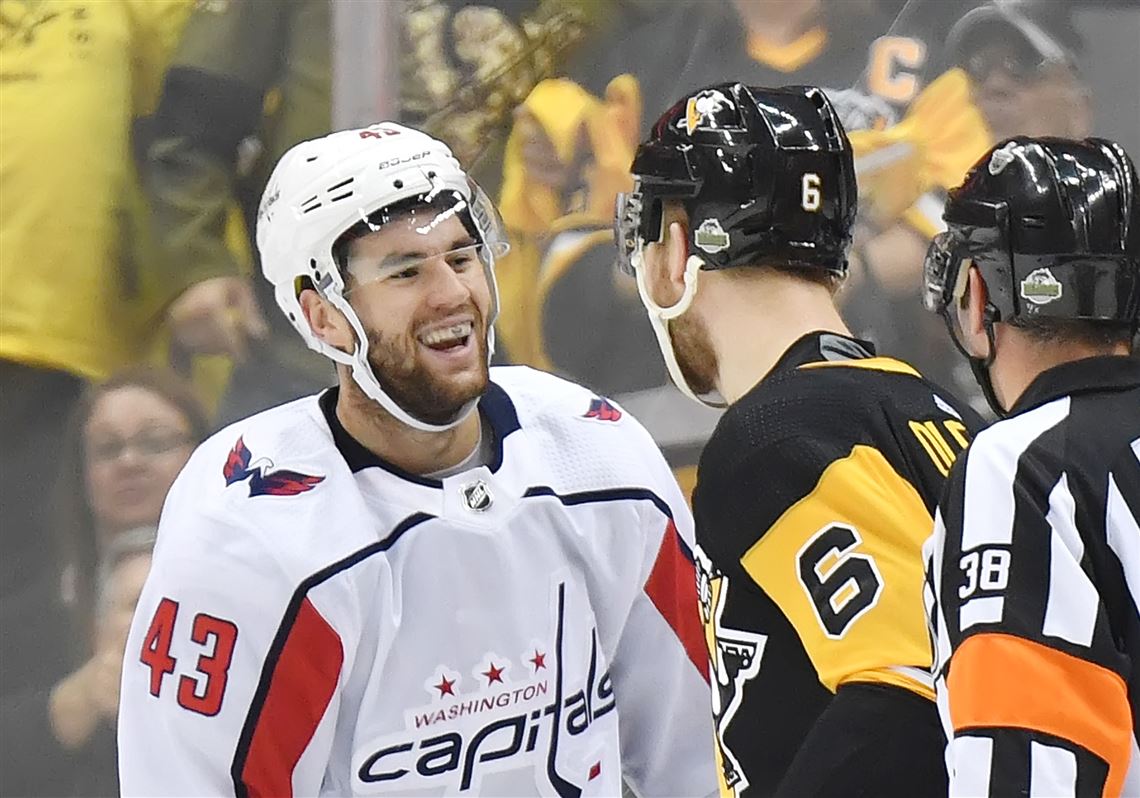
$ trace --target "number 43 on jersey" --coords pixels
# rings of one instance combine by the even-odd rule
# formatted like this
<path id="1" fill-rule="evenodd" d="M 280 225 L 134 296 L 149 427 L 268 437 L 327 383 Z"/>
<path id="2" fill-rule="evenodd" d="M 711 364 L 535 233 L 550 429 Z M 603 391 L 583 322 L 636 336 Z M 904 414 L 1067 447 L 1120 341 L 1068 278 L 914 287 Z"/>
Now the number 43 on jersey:
<path id="1" fill-rule="evenodd" d="M 193 619 L 189 629 L 189 636 L 192 642 L 202 647 L 202 652 L 197 658 L 195 669 L 196 675 L 182 674 L 177 681 L 176 699 L 179 706 L 206 716 L 214 716 L 220 711 L 225 691 L 228 673 L 238 634 L 238 628 L 230 621 L 199 613 Z M 175 633 L 186 633 L 185 622 L 178 628 L 179 603 L 169 598 L 163 598 L 159 604 L 144 638 L 139 658 L 142 663 L 150 668 L 150 694 L 160 698 L 166 677 L 174 673 L 179 664 L 170 652 Z"/>

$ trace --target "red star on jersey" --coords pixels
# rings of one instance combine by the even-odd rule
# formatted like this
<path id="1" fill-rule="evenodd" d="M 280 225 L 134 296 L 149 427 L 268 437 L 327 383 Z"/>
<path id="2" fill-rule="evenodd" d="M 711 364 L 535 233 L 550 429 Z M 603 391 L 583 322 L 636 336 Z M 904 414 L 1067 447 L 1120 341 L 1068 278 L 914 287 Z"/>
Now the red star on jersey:
<path id="1" fill-rule="evenodd" d="M 503 683 L 502 677 L 503 669 L 496 667 L 493 662 L 490 665 L 489 670 L 482 672 L 488 679 L 488 683 L 489 685 L 495 682 Z"/>
<path id="2" fill-rule="evenodd" d="M 433 687 L 440 691 L 440 697 L 447 695 L 455 695 L 453 691 L 454 680 L 448 680 L 445 675 L 441 675 L 441 682 Z"/>
<path id="3" fill-rule="evenodd" d="M 530 658 L 528 661 L 532 662 L 536 673 L 539 668 L 545 669 L 545 653 L 539 653 L 536 648 L 534 657 Z"/>

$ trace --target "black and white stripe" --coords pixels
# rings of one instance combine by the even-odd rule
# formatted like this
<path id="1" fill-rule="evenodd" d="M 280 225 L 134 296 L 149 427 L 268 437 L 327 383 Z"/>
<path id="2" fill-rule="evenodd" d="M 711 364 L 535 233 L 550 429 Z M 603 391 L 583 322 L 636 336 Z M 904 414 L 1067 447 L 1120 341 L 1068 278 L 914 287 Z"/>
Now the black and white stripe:
<path id="1" fill-rule="evenodd" d="M 927 571 L 924 595 L 933 634 L 938 702 L 949 741 L 946 760 L 952 775 L 951 795 L 1100 795 L 1104 787 L 1109 764 L 1077 744 L 1024 729 L 953 730 L 947 684 L 955 649 L 971 635 L 990 632 L 1014 635 L 1117 672 L 1127 685 L 1133 721 L 1132 753 L 1122 794 L 1140 796 L 1140 569 L 1140 369 L 1113 364 L 1102 374 L 1070 368 L 1042 399 L 980 434 L 951 476 L 935 521 L 935 533 L 926 548 Z M 985 562 L 1009 564 L 1007 570 L 993 568 L 988 583 L 980 565 Z M 1099 390 L 1095 378 L 1106 375 L 1104 390 Z"/>

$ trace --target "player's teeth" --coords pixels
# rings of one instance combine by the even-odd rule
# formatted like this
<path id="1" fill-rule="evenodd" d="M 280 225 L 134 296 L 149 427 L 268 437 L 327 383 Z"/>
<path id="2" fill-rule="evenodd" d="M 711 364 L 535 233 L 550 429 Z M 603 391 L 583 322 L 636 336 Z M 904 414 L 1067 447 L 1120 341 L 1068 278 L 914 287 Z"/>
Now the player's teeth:
<path id="1" fill-rule="evenodd" d="M 473 327 L 472 322 L 465 322 L 448 327 L 431 331 L 421 336 L 421 340 L 426 344 L 431 345 L 442 343 L 446 341 L 463 338 L 471 334 Z"/>

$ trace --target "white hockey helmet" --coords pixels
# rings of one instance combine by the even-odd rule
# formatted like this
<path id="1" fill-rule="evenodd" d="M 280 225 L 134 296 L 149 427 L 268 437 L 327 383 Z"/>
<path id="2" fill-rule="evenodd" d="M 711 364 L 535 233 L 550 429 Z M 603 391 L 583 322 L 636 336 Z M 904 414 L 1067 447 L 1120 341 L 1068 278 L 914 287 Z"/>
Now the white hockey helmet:
<path id="1" fill-rule="evenodd" d="M 482 246 L 483 264 L 493 301 L 486 322 L 488 358 L 495 348 L 493 326 L 500 306 L 493 262 L 509 249 L 500 217 L 486 194 L 468 177 L 445 144 L 423 133 L 392 122 L 380 122 L 366 128 L 342 131 L 295 145 L 281 157 L 269 180 L 258 209 L 256 237 L 264 277 L 273 284 L 277 303 L 309 347 L 351 368 L 353 379 L 364 392 L 402 422 L 421 431 L 440 431 L 456 427 L 474 408 L 478 400 L 470 401 L 449 423 L 433 424 L 411 415 L 383 389 L 368 360 L 368 339 L 358 316 L 344 296 L 345 280 L 332 252 L 335 243 L 346 232 L 389 206 L 422 197 L 425 204 L 446 196 L 455 198 L 449 213 L 459 217 Z M 357 343 L 351 355 L 321 341 L 312 332 L 297 299 L 303 287 L 313 287 L 344 314 L 354 329 Z"/>

